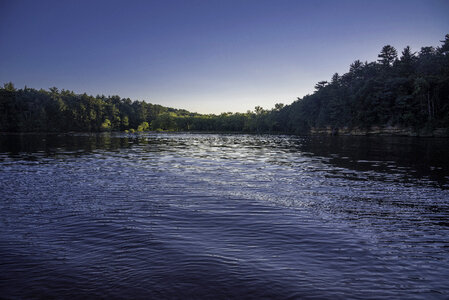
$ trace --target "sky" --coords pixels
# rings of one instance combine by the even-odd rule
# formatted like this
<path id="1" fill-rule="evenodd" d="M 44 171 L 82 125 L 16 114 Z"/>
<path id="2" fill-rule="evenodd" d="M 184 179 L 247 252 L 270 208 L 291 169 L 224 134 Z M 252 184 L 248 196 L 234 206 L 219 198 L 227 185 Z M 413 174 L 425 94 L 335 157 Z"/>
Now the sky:
<path id="1" fill-rule="evenodd" d="M 95 95 L 118 95 L 122 97 L 202 113 L 245 112 L 259 105 L 269 110 L 277 103 L 287 104 L 314 91 L 314 85 L 320 80 L 329 80 L 334 72 L 345 73 L 354 60 L 375 61 L 382 47 L 389 44 L 397 48 L 399 52 L 409 44 L 415 52 L 423 46 L 439 46 L 445 35 L 449 33 L 449 1 L 437 0 L 356 1 L 342 0 L 327 1 L 319 0 L 301 1 L 227 0 L 93 1 L 45 1 L 0 0 L 0 84 L 12 81 L 18 89 L 26 86 L 38 89 L 54 87 Z"/>

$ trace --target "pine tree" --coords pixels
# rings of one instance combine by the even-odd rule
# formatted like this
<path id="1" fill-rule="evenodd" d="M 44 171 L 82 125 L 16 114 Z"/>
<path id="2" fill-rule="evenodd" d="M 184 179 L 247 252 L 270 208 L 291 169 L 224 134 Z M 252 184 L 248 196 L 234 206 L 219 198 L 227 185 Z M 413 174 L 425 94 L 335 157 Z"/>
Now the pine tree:
<path id="1" fill-rule="evenodd" d="M 389 45 L 387 45 L 382 48 L 381 53 L 377 56 L 381 59 L 378 59 L 378 62 L 387 67 L 392 65 L 392 64 L 397 58 L 397 52 L 395 48 Z"/>

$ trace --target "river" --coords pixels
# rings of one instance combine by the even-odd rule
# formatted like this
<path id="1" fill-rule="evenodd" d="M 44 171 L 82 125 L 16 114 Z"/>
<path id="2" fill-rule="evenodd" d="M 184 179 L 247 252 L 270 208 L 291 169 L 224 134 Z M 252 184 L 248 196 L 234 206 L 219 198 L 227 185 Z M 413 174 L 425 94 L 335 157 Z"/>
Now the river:
<path id="1" fill-rule="evenodd" d="M 449 140 L 433 138 L 379 137 L 310 137 L 270 135 L 162 133 L 132 134 L 113 133 L 100 135 L 82 134 L 48 135 L 0 135 L 0 296 L 7 299 L 46 298 L 223 299 L 449 299 Z"/>

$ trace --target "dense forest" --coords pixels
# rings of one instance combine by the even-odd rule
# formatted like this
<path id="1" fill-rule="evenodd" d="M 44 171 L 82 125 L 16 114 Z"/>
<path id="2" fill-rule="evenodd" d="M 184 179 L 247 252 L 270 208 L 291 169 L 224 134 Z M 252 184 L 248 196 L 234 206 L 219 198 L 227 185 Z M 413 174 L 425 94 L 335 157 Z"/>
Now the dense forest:
<path id="1" fill-rule="evenodd" d="M 437 129 L 444 129 L 445 135 L 449 135 L 449 33 L 438 47 L 426 46 L 415 52 L 408 46 L 399 55 L 396 49 L 389 45 L 383 46 L 376 62 L 364 62 L 357 60 L 351 64 L 348 72 L 342 75 L 335 73 L 329 81 L 321 81 L 316 84 L 314 93 L 298 99 L 290 105 L 277 104 L 270 111 L 258 106 L 254 110 L 243 113 L 223 113 L 219 115 L 208 115 L 195 113 L 115 96 L 76 94 L 74 92 L 54 87 L 48 90 L 27 88 L 16 89 L 12 83 L 7 83 L 0 90 L 0 132 L 58 132 L 81 131 L 85 132 L 114 131 L 221 131 L 244 132 L 276 132 L 302 134 L 321 131 L 330 133 L 347 132 L 353 130 L 366 131 L 372 128 L 406 128 L 414 133 L 431 132 Z"/>

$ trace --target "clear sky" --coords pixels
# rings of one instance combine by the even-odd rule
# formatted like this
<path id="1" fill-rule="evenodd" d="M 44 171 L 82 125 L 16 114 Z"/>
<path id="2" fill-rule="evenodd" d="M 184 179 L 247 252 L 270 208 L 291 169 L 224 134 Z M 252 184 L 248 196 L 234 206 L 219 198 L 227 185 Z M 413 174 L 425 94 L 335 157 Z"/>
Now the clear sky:
<path id="1" fill-rule="evenodd" d="M 48 88 L 54 86 L 80 93 L 114 95 L 202 113 L 243 112 L 258 105 L 268 109 L 278 102 L 289 104 L 297 98 L 312 92 L 316 82 L 329 79 L 334 72 L 345 73 L 355 59 L 374 61 L 383 45 L 390 44 L 400 51 L 408 44 L 416 51 L 422 46 L 437 46 L 449 30 L 449 1 L 424 0 L 386 1 L 332 1 L 234 0 L 174 1 L 169 0 L 151 1 L 60 1 L 10 1 L 0 0 L 0 83 L 12 81 L 18 87 Z"/>

